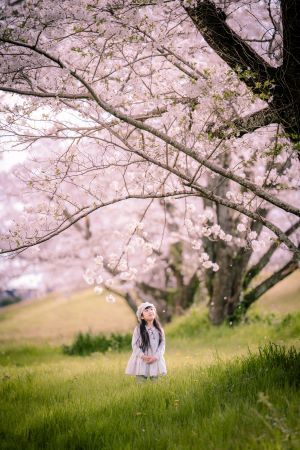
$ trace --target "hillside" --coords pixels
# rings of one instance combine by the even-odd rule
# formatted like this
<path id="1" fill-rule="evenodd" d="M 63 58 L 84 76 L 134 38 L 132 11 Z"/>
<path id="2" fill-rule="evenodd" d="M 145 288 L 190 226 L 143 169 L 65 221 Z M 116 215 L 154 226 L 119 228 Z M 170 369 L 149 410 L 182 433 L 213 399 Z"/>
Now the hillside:
<path id="1" fill-rule="evenodd" d="M 104 295 L 97 295 L 90 289 L 73 294 L 68 297 L 60 295 L 50 295 L 44 299 L 26 302 L 5 307 L 0 309 L 0 343 L 25 342 L 39 343 L 46 342 L 56 344 L 70 342 L 76 333 L 88 331 L 95 333 L 130 332 L 136 323 L 134 315 L 124 300 L 118 296 L 116 303 L 106 303 Z M 272 313 L 282 315 L 300 310 L 300 270 L 274 287 L 253 306 L 251 313 L 268 314 Z M 199 305 L 200 311 L 205 311 L 205 304 Z"/>

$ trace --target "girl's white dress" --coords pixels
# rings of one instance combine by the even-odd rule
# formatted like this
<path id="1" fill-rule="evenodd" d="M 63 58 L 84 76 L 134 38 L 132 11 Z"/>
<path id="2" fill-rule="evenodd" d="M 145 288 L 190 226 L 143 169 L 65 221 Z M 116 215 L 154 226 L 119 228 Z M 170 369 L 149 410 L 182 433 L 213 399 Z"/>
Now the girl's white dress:
<path id="1" fill-rule="evenodd" d="M 133 333 L 132 340 L 132 348 L 133 352 L 128 362 L 125 372 L 128 375 L 134 375 L 155 376 L 162 375 L 167 373 L 166 364 L 164 359 L 165 345 L 165 335 L 162 329 L 162 340 L 159 346 L 159 332 L 155 327 L 147 328 L 146 329 L 149 335 L 150 344 L 150 348 L 147 349 L 147 351 L 143 352 L 140 347 L 141 341 L 140 331 L 140 327 L 136 326 Z M 140 357 L 144 355 L 148 355 L 155 356 L 158 358 L 155 362 L 148 364 Z"/>

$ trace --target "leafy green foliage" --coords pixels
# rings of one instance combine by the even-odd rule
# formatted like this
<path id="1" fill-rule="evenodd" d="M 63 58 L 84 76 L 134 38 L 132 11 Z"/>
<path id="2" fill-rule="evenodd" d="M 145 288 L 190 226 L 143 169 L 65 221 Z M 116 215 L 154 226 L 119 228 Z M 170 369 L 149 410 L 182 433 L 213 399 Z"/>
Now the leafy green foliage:
<path id="1" fill-rule="evenodd" d="M 131 334 L 120 334 L 114 333 L 108 336 L 101 334 L 94 335 L 91 333 L 87 332 L 85 333 L 78 333 L 75 338 L 73 343 L 70 345 L 63 345 L 63 353 L 70 355 L 79 355 L 84 356 L 89 355 L 96 352 L 104 353 L 108 351 L 116 351 L 129 350 L 131 342 Z"/>

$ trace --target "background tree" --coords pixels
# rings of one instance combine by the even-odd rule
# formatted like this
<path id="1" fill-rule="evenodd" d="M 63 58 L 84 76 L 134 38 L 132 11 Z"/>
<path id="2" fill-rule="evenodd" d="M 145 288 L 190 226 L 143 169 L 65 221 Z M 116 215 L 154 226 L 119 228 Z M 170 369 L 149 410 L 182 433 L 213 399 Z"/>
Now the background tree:
<path id="1" fill-rule="evenodd" d="M 191 304 L 198 284 L 197 265 L 188 282 L 184 280 L 181 263 L 189 245 L 198 255 L 198 265 L 207 269 L 206 284 L 210 297 L 210 317 L 215 324 L 236 313 L 237 306 L 246 308 L 270 286 L 296 268 L 299 252 L 291 234 L 297 229 L 296 218 L 299 214 L 295 193 L 298 162 L 296 155 L 299 144 L 299 87 L 293 76 L 299 67 L 295 54 L 297 44 L 292 31 L 298 14 L 285 2 L 163 2 L 139 5 L 129 2 L 66 2 L 57 9 L 45 0 L 38 5 L 21 3 L 17 14 L 5 13 L 1 38 L 5 61 L 1 73 L 1 91 L 20 94 L 15 102 L 8 97 L 2 113 L 3 143 L 7 151 L 17 149 L 26 153 L 28 164 L 17 172 L 28 190 L 27 194 L 33 207 L 22 222 L 19 214 L 14 226 L 9 220 L 3 227 L 2 254 L 18 253 L 32 246 L 46 242 L 101 208 L 129 199 L 203 198 L 200 213 L 208 207 L 211 213 L 200 219 L 198 208 L 186 222 L 187 236 L 177 230 L 177 240 L 166 247 L 163 258 L 171 276 L 165 278 L 165 286 L 161 290 L 149 280 L 137 283 L 139 290 L 163 300 L 170 310 L 170 315 Z M 247 292 L 252 275 L 262 269 L 279 244 L 284 244 L 291 254 L 289 262 L 262 285 Z M 275 239 L 263 261 L 249 271 L 249 261 L 263 228 L 271 231 Z M 132 267 L 125 267 L 126 248 L 110 269 L 122 278 Z M 172 215 L 171 206 L 164 202 L 166 214 Z M 44 200 L 35 207 L 36 198 Z"/>

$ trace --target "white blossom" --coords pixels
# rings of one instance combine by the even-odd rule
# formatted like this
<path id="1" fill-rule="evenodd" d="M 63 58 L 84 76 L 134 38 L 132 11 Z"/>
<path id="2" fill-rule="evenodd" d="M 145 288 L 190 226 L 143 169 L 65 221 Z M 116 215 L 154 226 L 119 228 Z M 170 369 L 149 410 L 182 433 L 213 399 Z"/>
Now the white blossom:
<path id="1" fill-rule="evenodd" d="M 208 237 L 212 234 L 212 232 L 210 228 L 204 227 L 202 232 L 203 236 Z"/>
<path id="2" fill-rule="evenodd" d="M 192 247 L 194 250 L 198 250 L 200 249 L 202 245 L 200 241 L 193 240 L 192 243 Z"/>
<path id="3" fill-rule="evenodd" d="M 215 233 L 213 234 L 218 235 L 221 229 L 220 225 L 216 224 L 214 224 L 211 228 L 212 233 Z"/>
<path id="4" fill-rule="evenodd" d="M 253 250 L 257 251 L 258 250 L 261 248 L 260 244 L 258 240 L 253 240 L 251 241 L 251 245 L 253 249 Z"/>
<path id="5" fill-rule="evenodd" d="M 149 256 L 153 253 L 153 249 L 152 244 L 148 243 L 147 242 L 144 246 L 144 250 L 147 255 Z"/>
<path id="6" fill-rule="evenodd" d="M 241 223 L 240 222 L 237 226 L 237 230 L 240 232 L 244 232 L 246 229 L 245 225 Z"/>
<path id="7" fill-rule="evenodd" d="M 97 255 L 94 259 L 95 264 L 102 266 L 103 266 L 103 257 L 99 255 Z"/>
<path id="8" fill-rule="evenodd" d="M 105 282 L 105 284 L 107 287 L 111 287 L 114 283 L 114 279 L 112 278 L 107 279 Z"/>
<path id="9" fill-rule="evenodd" d="M 187 203 L 187 211 L 192 214 L 196 211 L 196 208 L 194 204 L 189 203 L 188 205 Z"/>
<path id="10" fill-rule="evenodd" d="M 156 258 L 154 257 L 147 257 L 146 262 L 149 266 L 150 264 L 150 266 L 155 264 L 156 260 Z"/>
<path id="11" fill-rule="evenodd" d="M 96 294 L 100 294 L 103 293 L 103 287 L 101 286 L 95 286 L 94 291 Z"/>
<path id="12" fill-rule="evenodd" d="M 203 267 L 207 269 L 213 267 L 213 265 L 212 261 L 204 261 L 202 265 Z"/>
<path id="13" fill-rule="evenodd" d="M 106 301 L 109 303 L 115 303 L 116 301 L 115 295 L 114 297 L 112 294 L 108 294 L 110 295 L 106 296 Z"/>
<path id="14" fill-rule="evenodd" d="M 103 282 L 103 277 L 100 275 L 98 275 L 96 279 L 96 283 L 98 284 L 102 284 Z"/>
<path id="15" fill-rule="evenodd" d="M 86 274 L 83 274 L 83 277 L 86 283 L 90 285 L 93 285 L 94 283 L 94 278 L 86 276 Z"/>
<path id="16" fill-rule="evenodd" d="M 255 231 L 251 231 L 249 234 L 249 239 L 251 240 L 256 239 L 257 235 L 257 232 Z"/>
<path id="17" fill-rule="evenodd" d="M 219 265 L 217 263 L 213 263 L 212 268 L 214 272 L 217 272 L 219 269 Z"/>

